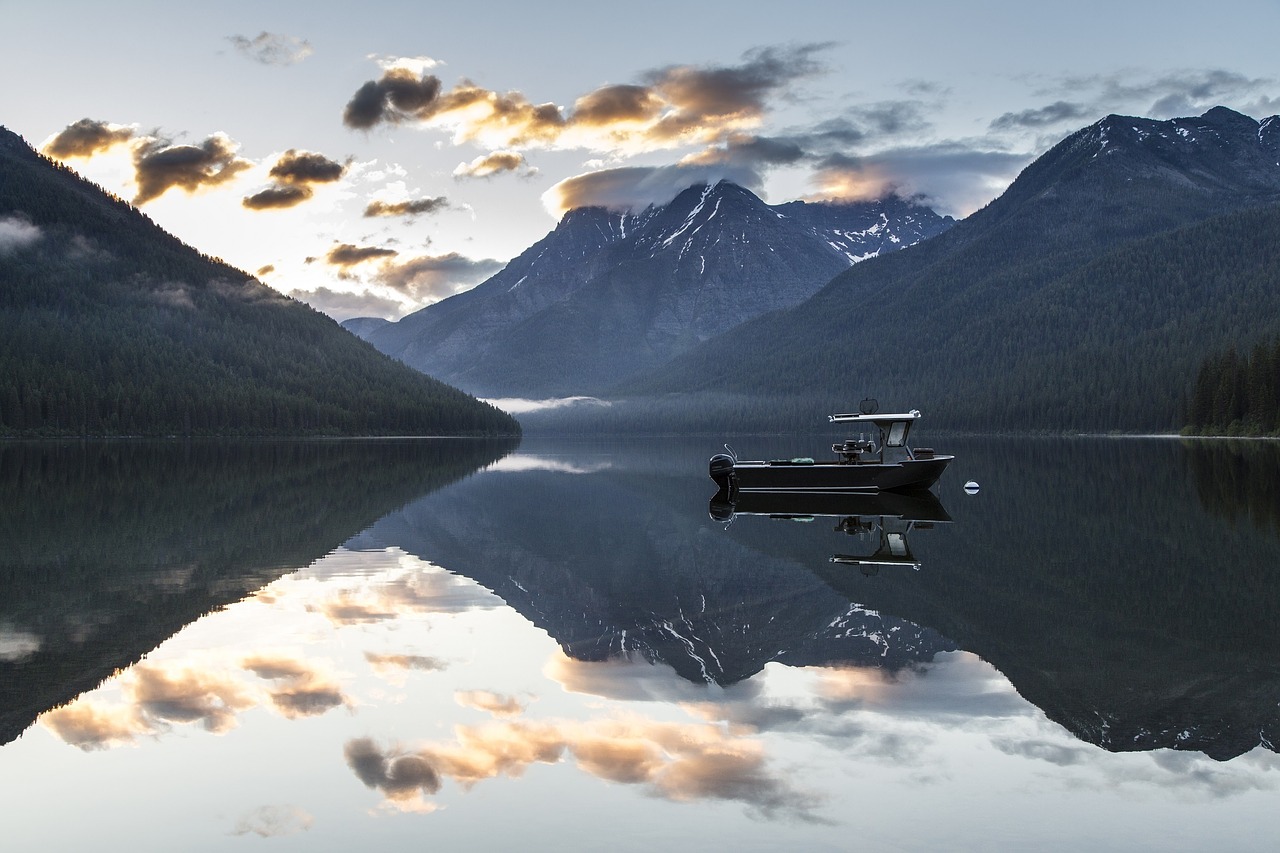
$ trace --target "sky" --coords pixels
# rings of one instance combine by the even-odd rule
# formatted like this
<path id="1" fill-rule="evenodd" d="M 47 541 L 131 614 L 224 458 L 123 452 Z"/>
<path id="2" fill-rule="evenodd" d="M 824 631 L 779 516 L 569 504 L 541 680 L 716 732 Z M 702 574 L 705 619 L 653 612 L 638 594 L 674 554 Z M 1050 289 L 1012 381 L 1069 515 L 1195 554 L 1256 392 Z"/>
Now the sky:
<path id="1" fill-rule="evenodd" d="M 998 196 L 1027 164 L 1066 135 L 1111 113 L 1169 119 L 1223 105 L 1260 119 L 1280 113 L 1280 64 L 1275 63 L 1280 1 L 1032 3 L 990 2 L 646 2 L 641 4 L 474 2 L 275 3 L 229 0 L 214 7 L 140 2 L 0 2 L 0 124 L 107 190 L 129 200 L 177 237 L 340 320 L 356 316 L 398 317 L 478 284 L 554 228 L 564 210 L 589 203 L 630 210 L 663 203 L 691 184 L 729 178 L 769 201 L 869 199 L 892 193 L 918 198 L 943 213 L 962 218 Z"/>

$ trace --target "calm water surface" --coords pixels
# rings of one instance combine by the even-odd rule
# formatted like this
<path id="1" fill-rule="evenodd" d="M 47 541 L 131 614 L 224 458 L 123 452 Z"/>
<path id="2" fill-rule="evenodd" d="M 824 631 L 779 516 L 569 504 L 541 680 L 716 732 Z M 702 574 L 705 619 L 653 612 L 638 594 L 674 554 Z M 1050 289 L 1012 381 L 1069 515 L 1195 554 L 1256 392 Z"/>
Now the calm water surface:
<path id="1" fill-rule="evenodd" d="M 1275 850 L 1280 786 L 1280 453 L 1270 444 L 1123 439 L 930 441 L 958 458 L 927 500 L 717 501 L 704 468 L 718 441 L 553 442 L 534 438 L 521 445 L 475 441 L 13 445 L 0 447 L 0 810 L 4 850 L 481 849 Z M 810 455 L 831 438 L 737 440 L 749 456 Z"/>

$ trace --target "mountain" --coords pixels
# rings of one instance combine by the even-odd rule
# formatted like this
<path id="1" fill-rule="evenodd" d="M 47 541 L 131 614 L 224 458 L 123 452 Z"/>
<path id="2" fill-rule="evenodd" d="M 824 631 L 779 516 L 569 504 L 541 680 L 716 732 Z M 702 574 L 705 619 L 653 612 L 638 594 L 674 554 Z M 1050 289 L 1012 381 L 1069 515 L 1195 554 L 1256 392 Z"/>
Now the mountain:
<path id="1" fill-rule="evenodd" d="M 569 210 L 555 230 L 481 285 L 387 325 L 371 325 L 363 318 L 343 324 L 385 352 L 424 372 L 484 396 L 552 396 L 594 392 L 644 369 L 658 366 L 695 345 L 763 313 L 796 305 L 853 263 L 890 252 L 945 231 L 951 220 L 896 196 L 869 203 L 792 203 L 770 206 L 739 185 L 723 182 L 687 188 L 668 204 L 633 213 L 590 208 Z"/>
<path id="2" fill-rule="evenodd" d="M 508 415 L 389 359 L 307 306 L 279 294 L 241 272 L 178 241 L 136 209 L 34 151 L 18 136 L 0 127 L 0 415 L 0 435 L 335 434 L 516 434 L 520 427 Z"/>
<path id="3" fill-rule="evenodd" d="M 1280 334 L 1280 118 L 1260 122 L 1219 106 L 1198 117 L 1163 121 L 1112 115 L 1067 137 L 1024 170 L 1003 195 L 937 238 L 851 268 L 799 306 L 752 321 L 615 390 L 623 396 L 715 391 L 737 402 L 732 417 L 723 410 L 717 424 L 782 428 L 810 425 L 830 407 L 843 407 L 867 394 L 929 412 L 932 424 L 967 429 L 1171 429 L 1181 425 L 1185 397 L 1205 353 Z M 709 425 L 705 404 L 685 424 Z M 667 412 L 664 423 L 679 425 Z"/>

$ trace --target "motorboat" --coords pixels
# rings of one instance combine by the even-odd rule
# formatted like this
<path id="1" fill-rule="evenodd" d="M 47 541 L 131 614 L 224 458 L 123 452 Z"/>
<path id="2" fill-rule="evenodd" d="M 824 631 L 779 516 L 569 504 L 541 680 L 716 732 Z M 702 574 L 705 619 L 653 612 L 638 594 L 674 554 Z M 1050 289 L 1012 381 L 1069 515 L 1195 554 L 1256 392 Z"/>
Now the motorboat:
<path id="1" fill-rule="evenodd" d="M 860 430 L 860 435 L 831 445 L 835 459 L 819 461 L 809 457 L 752 461 L 741 460 L 732 452 L 716 454 L 709 461 L 709 474 L 721 490 L 731 493 L 760 491 L 775 492 L 859 493 L 865 492 L 926 490 L 934 484 L 954 457 L 935 453 L 932 448 L 910 448 L 908 439 L 913 423 L 922 416 L 918 410 L 894 414 L 880 414 L 877 401 L 869 398 L 862 402 L 859 413 L 829 415 L 829 422 Z"/>

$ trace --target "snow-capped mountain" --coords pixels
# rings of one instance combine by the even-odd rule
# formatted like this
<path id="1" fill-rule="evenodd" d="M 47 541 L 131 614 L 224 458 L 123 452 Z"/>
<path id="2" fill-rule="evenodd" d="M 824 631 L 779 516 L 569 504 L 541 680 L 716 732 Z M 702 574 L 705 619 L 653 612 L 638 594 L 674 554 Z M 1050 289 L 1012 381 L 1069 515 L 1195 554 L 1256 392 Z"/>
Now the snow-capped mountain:
<path id="1" fill-rule="evenodd" d="M 621 378 L 662 363 L 702 341 L 764 313 L 800 303 L 844 269 L 861 260 L 897 250 L 944 231 L 953 221 L 917 204 L 895 197 L 864 203 L 790 203 L 771 207 L 740 185 L 722 183 L 690 187 L 667 204 L 635 213 L 586 208 L 569 211 L 555 230 L 477 288 L 428 307 L 393 324 L 373 325 L 357 320 L 344 324 L 383 351 L 433 376 L 444 377 L 475 393 L 491 396 L 544 396 L 599 391 Z"/>

